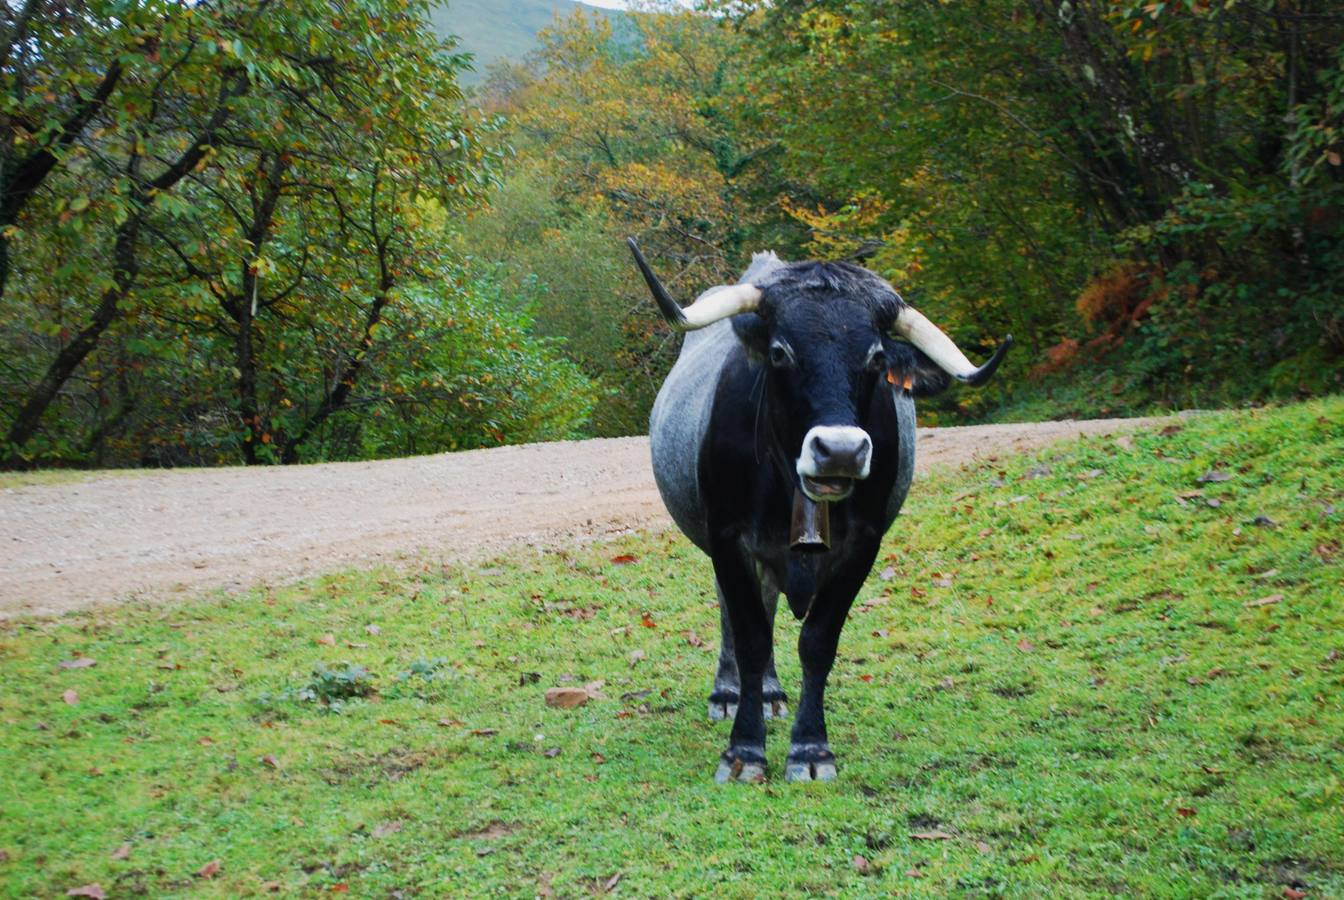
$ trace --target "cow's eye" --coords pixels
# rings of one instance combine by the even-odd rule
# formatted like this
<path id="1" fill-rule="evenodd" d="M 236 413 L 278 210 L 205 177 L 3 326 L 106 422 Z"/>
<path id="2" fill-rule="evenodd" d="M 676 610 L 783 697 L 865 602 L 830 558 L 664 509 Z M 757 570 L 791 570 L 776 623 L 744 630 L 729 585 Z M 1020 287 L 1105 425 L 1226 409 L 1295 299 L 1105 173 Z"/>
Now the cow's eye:
<path id="1" fill-rule="evenodd" d="M 876 346 L 870 351 L 867 363 L 867 368 L 871 371 L 881 371 L 888 368 L 887 357 L 881 346 Z"/>
<path id="2" fill-rule="evenodd" d="M 787 346 L 779 342 L 773 342 L 769 348 L 769 360 L 771 365 L 778 368 L 782 368 L 791 365 L 793 361 L 793 357 L 791 352 Z"/>

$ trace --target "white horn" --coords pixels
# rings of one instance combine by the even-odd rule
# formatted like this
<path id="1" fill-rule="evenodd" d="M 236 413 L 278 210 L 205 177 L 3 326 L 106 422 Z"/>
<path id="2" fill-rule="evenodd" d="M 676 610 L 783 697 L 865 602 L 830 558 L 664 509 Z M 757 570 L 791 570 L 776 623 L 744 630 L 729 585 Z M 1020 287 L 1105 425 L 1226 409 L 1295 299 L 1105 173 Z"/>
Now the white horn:
<path id="1" fill-rule="evenodd" d="M 946 334 L 921 313 L 909 306 L 903 306 L 894 324 L 895 336 L 904 338 L 920 350 L 944 371 L 964 382 L 977 386 L 984 383 L 994 372 L 1013 341 L 1011 335 L 1007 336 L 984 366 L 976 368 Z"/>
<path id="2" fill-rule="evenodd" d="M 699 329 L 725 318 L 755 310 L 758 306 L 762 295 L 758 288 L 750 284 L 735 285 L 714 287 L 706 291 L 691 304 L 683 309 L 684 323 L 681 327 L 687 330 Z"/>
<path id="3" fill-rule="evenodd" d="M 754 311 L 758 306 L 761 298 L 761 291 L 750 283 L 714 287 L 701 294 L 694 303 L 684 309 L 680 308 L 664 287 L 645 260 L 634 238 L 628 238 L 627 243 L 642 274 L 663 316 L 676 330 L 685 331 L 700 329 L 724 318 L 746 312 Z"/>

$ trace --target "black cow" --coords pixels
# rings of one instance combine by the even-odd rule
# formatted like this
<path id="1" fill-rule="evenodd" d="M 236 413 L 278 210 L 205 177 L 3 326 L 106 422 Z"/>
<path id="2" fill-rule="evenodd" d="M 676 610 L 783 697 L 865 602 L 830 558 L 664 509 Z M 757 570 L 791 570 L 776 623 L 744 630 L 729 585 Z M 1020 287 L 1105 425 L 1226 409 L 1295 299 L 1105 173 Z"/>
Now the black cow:
<path id="1" fill-rule="evenodd" d="M 864 268 L 844 263 L 785 263 L 771 253 L 757 255 L 738 284 L 710 289 L 682 310 L 651 271 L 632 238 L 629 247 L 662 313 L 674 327 L 690 333 L 654 404 L 650 429 L 654 473 L 663 500 L 680 529 L 712 559 L 721 610 L 722 649 L 710 704 L 711 718 L 733 717 L 730 741 L 716 775 L 717 781 L 762 779 L 766 770 L 764 717 L 786 712 L 773 662 L 772 631 L 777 596 L 782 590 L 794 615 L 803 620 L 799 642 L 802 684 L 785 772 L 786 780 L 831 780 L 837 773 L 824 722 L 823 695 L 844 620 L 911 485 L 914 461 L 915 415 L 912 397 L 945 389 L 953 377 L 976 386 L 990 378 L 1012 341 L 1007 337 L 984 366 L 976 369 L 946 335 L 906 303 L 884 280 Z"/>

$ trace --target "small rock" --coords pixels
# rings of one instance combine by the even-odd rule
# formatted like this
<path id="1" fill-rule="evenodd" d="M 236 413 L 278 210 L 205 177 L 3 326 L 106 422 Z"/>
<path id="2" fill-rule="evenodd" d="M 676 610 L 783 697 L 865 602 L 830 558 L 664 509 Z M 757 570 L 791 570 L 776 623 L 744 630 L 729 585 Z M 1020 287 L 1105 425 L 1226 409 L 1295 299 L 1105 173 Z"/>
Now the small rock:
<path id="1" fill-rule="evenodd" d="M 587 703 L 589 699 L 589 694 L 584 688 L 564 687 L 552 687 L 545 692 L 545 702 L 547 706 L 555 708 L 568 709 L 579 707 Z"/>

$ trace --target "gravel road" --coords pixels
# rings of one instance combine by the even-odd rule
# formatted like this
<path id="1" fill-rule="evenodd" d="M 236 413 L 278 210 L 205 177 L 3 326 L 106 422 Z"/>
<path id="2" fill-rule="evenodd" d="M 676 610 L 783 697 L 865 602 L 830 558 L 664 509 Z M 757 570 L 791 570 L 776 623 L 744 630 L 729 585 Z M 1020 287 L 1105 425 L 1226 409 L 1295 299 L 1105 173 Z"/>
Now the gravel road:
<path id="1" fill-rule="evenodd" d="M 652 480 L 647 437 L 529 445 L 364 463 L 334 463 L 282 468 L 190 469 L 99 475 L 83 481 L 0 489 L 0 617 L 56 614 L 97 604 L 140 598 L 168 600 L 215 588 L 244 589 L 257 584 L 283 582 L 345 568 L 427 556 L 447 560 L 481 559 L 518 546 L 555 547 L 641 528 L 660 528 L 670 525 Z M 1129 430 L 1162 421 L 1155 419 L 1096 420 L 919 429 L 918 469 L 965 463 L 977 457 L 1024 452 L 1061 439 Z"/>

